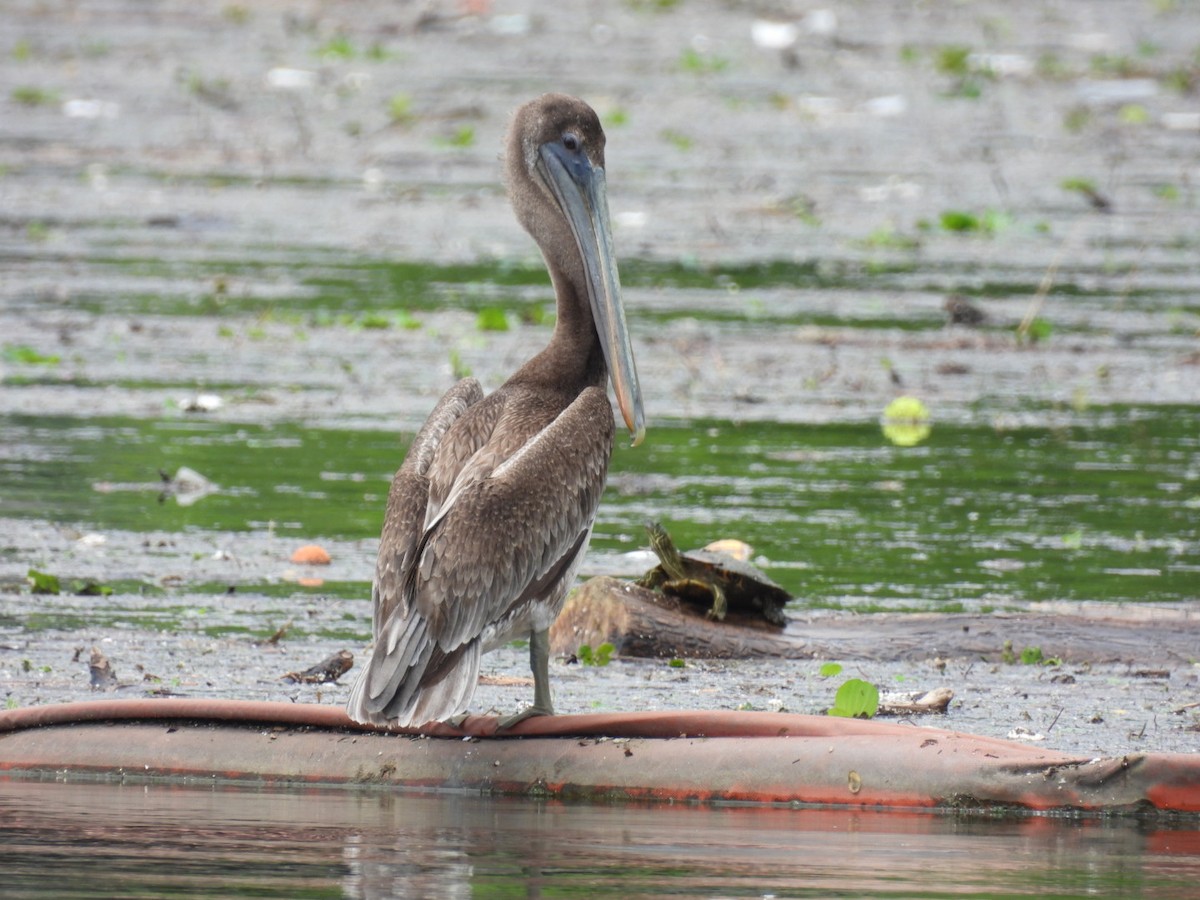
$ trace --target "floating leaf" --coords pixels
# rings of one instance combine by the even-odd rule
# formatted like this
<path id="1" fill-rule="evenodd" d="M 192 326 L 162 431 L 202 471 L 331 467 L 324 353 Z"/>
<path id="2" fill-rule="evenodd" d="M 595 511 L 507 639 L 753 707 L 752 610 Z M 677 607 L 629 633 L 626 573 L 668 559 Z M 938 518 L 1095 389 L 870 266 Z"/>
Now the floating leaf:
<path id="1" fill-rule="evenodd" d="M 981 227 L 981 220 L 973 214 L 966 212 L 954 210 L 949 210 L 942 213 L 940 217 L 940 224 L 944 230 L 955 232 L 966 232 L 979 231 Z"/>
<path id="2" fill-rule="evenodd" d="M 842 717 L 869 718 L 876 713 L 879 703 L 879 691 L 873 684 L 859 679 L 849 679 L 840 686 L 835 697 L 834 706 L 828 711 L 829 715 Z"/>
<path id="3" fill-rule="evenodd" d="M 680 60 L 680 68 L 688 72 L 701 75 L 715 74 L 725 71 L 729 66 L 729 61 L 720 57 L 702 53 L 692 48 L 686 48 L 682 54 Z"/>
<path id="4" fill-rule="evenodd" d="M 391 121 L 396 124 L 407 124 L 413 121 L 415 117 L 412 108 L 412 98 L 407 94 L 399 93 L 392 96 L 388 103 L 388 111 Z"/>
<path id="5" fill-rule="evenodd" d="M 28 345 L 6 345 L 3 352 L 3 358 L 8 362 L 31 365 L 57 365 L 62 360 L 59 356 L 51 354 L 43 354 Z"/>
<path id="6" fill-rule="evenodd" d="M 344 35 L 336 35 L 316 50 L 317 55 L 325 59 L 336 60 L 349 60 L 358 56 L 357 51 L 350 39 Z"/>
<path id="7" fill-rule="evenodd" d="M 891 401 L 884 410 L 882 428 L 884 436 L 896 446 L 907 447 L 914 446 L 927 438 L 931 434 L 930 415 L 929 410 L 920 399 L 910 396 L 900 396 Z"/>
<path id="8" fill-rule="evenodd" d="M 71 593 L 80 596 L 107 596 L 112 595 L 114 591 L 112 587 L 89 578 L 90 579 L 76 579 L 71 581 L 70 586 Z"/>
<path id="9" fill-rule="evenodd" d="M 39 571 L 30 567 L 27 573 L 28 579 L 32 587 L 32 594 L 45 594 L 54 595 L 59 594 L 61 589 L 59 580 L 57 576 Z"/>
<path id="10" fill-rule="evenodd" d="M 481 331 L 497 331 L 501 332 L 510 330 L 506 311 L 498 307 L 483 307 L 477 315 L 477 328 Z"/>
<path id="11" fill-rule="evenodd" d="M 1027 334 L 1030 341 L 1034 342 L 1043 341 L 1049 338 L 1053 331 L 1053 327 L 1047 320 L 1040 318 L 1034 318 L 1027 329 Z"/>
<path id="12" fill-rule="evenodd" d="M 826 678 L 835 676 L 841 673 L 843 669 L 842 665 L 837 663 L 830 662 L 822 665 L 819 671 L 820 676 Z"/>

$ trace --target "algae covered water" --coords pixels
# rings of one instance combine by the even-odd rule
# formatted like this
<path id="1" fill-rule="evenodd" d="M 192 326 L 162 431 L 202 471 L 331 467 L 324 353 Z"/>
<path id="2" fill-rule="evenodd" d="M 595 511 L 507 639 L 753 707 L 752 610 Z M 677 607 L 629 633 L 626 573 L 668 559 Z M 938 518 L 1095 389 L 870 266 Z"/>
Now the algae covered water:
<path id="1" fill-rule="evenodd" d="M 1029 417 L 994 415 L 986 421 L 938 423 L 919 447 L 894 446 L 876 422 L 807 424 L 705 420 L 660 422 L 643 450 L 619 450 L 593 539 L 589 571 L 627 571 L 623 554 L 646 546 L 642 523 L 653 518 L 669 524 L 684 547 L 731 535 L 751 543 L 772 576 L 799 598 L 798 606 L 951 610 L 1017 607 L 1044 600 L 1173 601 L 1192 599 L 1200 567 L 1200 501 L 1194 491 L 1200 447 L 1199 408 L 1146 406 Z M 378 536 L 388 483 L 410 436 L 373 430 L 322 428 L 287 422 L 257 425 L 175 416 L 149 421 L 131 418 L 9 417 L 1 423 L 14 448 L 0 477 L 7 515 L 97 531 L 242 533 L 362 541 Z M 192 490 L 161 479 L 184 468 L 200 474 L 209 484 Z M 360 594 L 369 594 L 370 569 L 358 572 Z M 232 580 L 243 589 L 260 587 L 248 573 Z"/>

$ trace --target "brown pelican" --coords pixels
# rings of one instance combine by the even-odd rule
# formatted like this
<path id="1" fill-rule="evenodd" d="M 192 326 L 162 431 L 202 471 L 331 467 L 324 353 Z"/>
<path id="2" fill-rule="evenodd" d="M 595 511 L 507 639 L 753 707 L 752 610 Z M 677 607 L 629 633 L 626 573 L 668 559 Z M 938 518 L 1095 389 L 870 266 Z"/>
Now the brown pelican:
<path id="1" fill-rule="evenodd" d="M 519 221 L 539 245 L 557 295 L 557 320 L 550 343 L 486 398 L 475 378 L 462 379 L 443 397 L 417 435 L 391 485 L 373 587 L 374 654 L 355 685 L 347 708 L 352 718 L 363 723 L 406 726 L 447 719 L 465 711 L 476 686 L 481 654 L 527 634 L 535 689 L 533 706 L 501 723 L 504 728 L 530 715 L 553 714 L 548 675 L 549 628 L 560 610 L 588 544 L 613 445 L 615 425 L 605 386 L 610 377 L 620 411 L 636 445 L 645 433 L 642 403 L 625 320 L 609 227 L 604 164 L 605 137 L 595 112 L 579 99 L 549 93 L 517 109 L 507 140 L 506 165 L 510 198 Z"/>

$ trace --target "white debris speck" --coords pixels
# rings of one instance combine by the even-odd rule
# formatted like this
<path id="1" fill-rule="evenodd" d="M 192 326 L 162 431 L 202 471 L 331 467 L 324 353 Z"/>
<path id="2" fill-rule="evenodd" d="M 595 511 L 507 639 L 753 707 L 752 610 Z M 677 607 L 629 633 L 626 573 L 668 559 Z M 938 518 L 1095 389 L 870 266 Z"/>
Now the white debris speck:
<path id="1" fill-rule="evenodd" d="M 647 214 L 643 211 L 633 210 L 618 213 L 615 218 L 619 227 L 631 229 L 640 229 L 646 226 L 648 218 Z"/>
<path id="2" fill-rule="evenodd" d="M 1116 42 L 1111 34 L 1103 32 L 1088 32 L 1069 35 L 1067 39 L 1068 45 L 1077 50 L 1095 53 L 1113 51 L 1117 46 Z"/>
<path id="3" fill-rule="evenodd" d="M 266 75 L 266 82 L 269 87 L 281 90 L 309 90 L 317 84 L 318 76 L 315 71 L 284 67 L 277 67 L 269 70 Z"/>
<path id="4" fill-rule="evenodd" d="M 371 192 L 376 192 L 383 186 L 384 180 L 383 172 L 379 168 L 371 167 L 363 172 L 362 179 L 364 188 Z"/>
<path id="5" fill-rule="evenodd" d="M 1163 114 L 1161 121 L 1164 128 L 1173 131 L 1200 131 L 1200 112 L 1169 112 Z"/>
<path id="6" fill-rule="evenodd" d="M 105 191 L 109 185 L 107 167 L 101 163 L 89 163 L 85 169 L 85 177 L 89 185 L 95 190 L 99 192 Z"/>
<path id="7" fill-rule="evenodd" d="M 530 19 L 528 15 L 520 13 L 513 14 L 492 16 L 490 23 L 490 30 L 497 35 L 516 36 L 527 34 L 530 29 Z"/>
<path id="8" fill-rule="evenodd" d="M 63 114 L 69 118 L 94 119 L 106 118 L 113 119 L 119 115 L 120 107 L 116 102 L 91 99 L 72 98 L 65 101 L 62 107 Z"/>
<path id="9" fill-rule="evenodd" d="M 1035 69 L 1031 59 L 1020 54 L 990 53 L 971 53 L 968 59 L 969 65 L 975 69 L 989 72 L 998 77 L 1025 77 L 1031 75 Z"/>
<path id="10" fill-rule="evenodd" d="M 793 45 L 798 38 L 799 30 L 795 24 L 790 22 L 778 22 L 766 20 L 756 20 L 752 23 L 751 30 L 752 39 L 756 46 L 766 49 L 785 49 Z"/>
<path id="11" fill-rule="evenodd" d="M 1080 83 L 1077 89 L 1077 94 L 1080 101 L 1089 105 L 1113 105 L 1129 103 L 1150 98 L 1156 95 L 1160 87 L 1154 79 L 1144 78 L 1142 79 L 1124 79 L 1088 80 Z"/>
<path id="12" fill-rule="evenodd" d="M 181 409 L 188 412 L 212 412 L 220 409 L 223 405 L 223 401 L 220 396 L 213 394 L 199 394 L 192 397 L 182 398 L 179 403 Z"/>
<path id="13" fill-rule="evenodd" d="M 1026 562 L 1013 558 L 997 558 L 980 561 L 977 566 L 988 571 L 999 573 L 1022 571 L 1026 566 Z"/>
<path id="14" fill-rule="evenodd" d="M 838 25 L 836 12 L 831 9 L 824 8 L 812 10 L 803 21 L 804 27 L 811 34 L 823 36 L 829 36 L 835 33 Z"/>
<path id="15" fill-rule="evenodd" d="M 895 117 L 900 116 L 907 112 L 907 101 L 905 95 L 885 95 L 869 99 L 860 105 L 860 110 L 869 115 L 880 117 Z"/>
<path id="16" fill-rule="evenodd" d="M 796 106 L 802 113 L 816 118 L 829 117 L 834 115 L 840 111 L 839 101 L 832 97 L 813 95 L 802 95 L 796 98 Z"/>
<path id="17" fill-rule="evenodd" d="M 880 184 L 861 186 L 858 191 L 860 198 L 866 202 L 883 202 L 894 199 L 907 200 L 914 200 L 922 193 L 920 185 L 915 182 L 892 177 Z"/>
<path id="18" fill-rule="evenodd" d="M 1010 740 L 1018 740 L 1030 742 L 1042 741 L 1046 739 L 1044 734 L 1033 732 L 1021 726 L 1017 726 L 1008 733 L 1007 738 Z"/>

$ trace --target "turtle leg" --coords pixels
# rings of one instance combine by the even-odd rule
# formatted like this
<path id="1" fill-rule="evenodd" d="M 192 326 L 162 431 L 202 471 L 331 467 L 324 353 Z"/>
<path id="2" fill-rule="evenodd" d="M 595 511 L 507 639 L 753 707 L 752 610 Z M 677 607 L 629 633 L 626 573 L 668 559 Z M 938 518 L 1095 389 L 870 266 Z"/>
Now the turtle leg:
<path id="1" fill-rule="evenodd" d="M 718 584 L 712 583 L 711 588 L 713 599 L 712 606 L 707 613 L 707 617 L 721 622 L 725 618 L 727 610 L 727 601 L 723 590 Z"/>
<path id="2" fill-rule="evenodd" d="M 511 716 L 501 719 L 497 727 L 497 731 L 502 731 L 510 728 L 530 717 L 554 714 L 551 693 L 548 668 L 550 652 L 549 628 L 531 633 L 529 649 L 530 655 L 530 665 L 534 680 L 534 701 L 533 705 Z"/>

